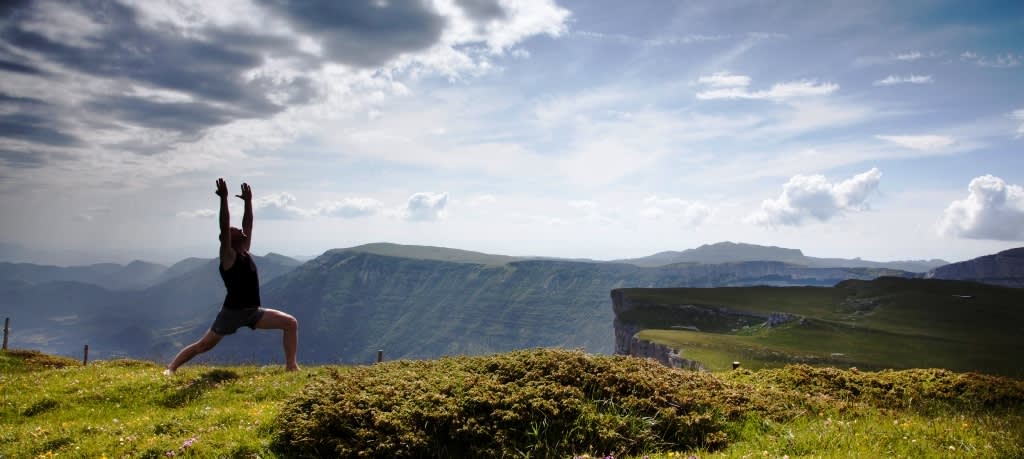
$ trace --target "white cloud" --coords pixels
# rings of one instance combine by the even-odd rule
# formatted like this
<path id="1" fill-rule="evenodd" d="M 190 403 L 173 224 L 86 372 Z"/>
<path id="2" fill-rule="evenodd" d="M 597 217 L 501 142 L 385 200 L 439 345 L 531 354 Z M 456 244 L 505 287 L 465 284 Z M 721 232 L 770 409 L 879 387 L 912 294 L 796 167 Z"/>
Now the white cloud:
<path id="1" fill-rule="evenodd" d="M 973 178 L 968 187 L 969 194 L 965 199 L 953 201 L 947 208 L 939 225 L 939 231 L 942 235 L 971 239 L 986 239 L 1011 241 L 1024 240 L 1024 187 L 1008 184 L 1001 178 L 990 175 Z"/>
<path id="2" fill-rule="evenodd" d="M 924 57 L 924 55 L 918 51 L 913 51 L 911 52 L 896 54 L 895 59 L 903 61 L 912 61 L 920 59 Z"/>
<path id="3" fill-rule="evenodd" d="M 828 95 L 839 89 L 839 85 L 831 82 L 819 83 L 815 80 L 800 80 L 790 82 L 778 83 L 772 86 L 769 90 L 751 91 L 741 87 L 714 89 L 698 92 L 696 96 L 698 100 L 731 99 L 773 100 L 778 101 L 796 98 Z"/>
<path id="4" fill-rule="evenodd" d="M 651 196 L 644 199 L 643 203 L 644 207 L 640 212 L 641 216 L 652 219 L 671 218 L 676 218 L 680 220 L 684 226 L 698 226 L 706 220 L 713 212 L 711 208 L 701 202 L 684 200 L 679 198 L 661 198 L 657 196 Z"/>
<path id="5" fill-rule="evenodd" d="M 469 201 L 469 205 L 475 207 L 481 207 L 491 205 L 496 203 L 498 199 L 494 196 L 489 194 L 483 194 L 473 198 Z"/>
<path id="6" fill-rule="evenodd" d="M 927 84 L 933 82 L 933 77 L 930 75 L 916 75 L 912 74 L 908 76 L 890 75 L 883 79 L 875 81 L 872 85 L 879 86 L 887 86 L 903 84 Z"/>
<path id="7" fill-rule="evenodd" d="M 418 192 L 409 197 L 406 207 L 402 210 L 402 218 L 412 221 L 434 221 L 444 216 L 444 212 L 448 199 L 448 193 Z"/>
<path id="8" fill-rule="evenodd" d="M 894 143 L 903 147 L 915 150 L 931 152 L 940 151 L 956 143 L 955 139 L 949 136 L 937 135 L 898 135 L 894 136 L 876 135 L 875 137 L 879 139 Z"/>
<path id="9" fill-rule="evenodd" d="M 324 202 L 319 205 L 315 212 L 316 214 L 329 217 L 349 218 L 353 218 L 373 215 L 379 212 L 384 208 L 383 203 L 375 199 L 370 198 L 351 197 L 340 200 Z"/>
<path id="10" fill-rule="evenodd" d="M 310 216 L 312 212 L 293 205 L 296 200 L 294 196 L 286 192 L 281 192 L 264 196 L 253 200 L 253 209 L 254 217 L 269 219 L 292 219 Z"/>
<path id="11" fill-rule="evenodd" d="M 867 199 L 879 184 L 882 174 L 877 167 L 841 182 L 832 184 L 823 175 L 795 175 L 784 185 L 781 195 L 776 199 L 763 201 L 761 211 L 748 217 L 748 222 L 766 226 L 797 226 L 808 220 L 826 221 L 847 211 L 859 211 L 868 209 Z"/>
<path id="12" fill-rule="evenodd" d="M 1021 66 L 1024 61 L 1024 55 L 1015 55 L 1011 53 L 996 55 L 993 57 L 982 56 L 970 51 L 966 51 L 960 55 L 961 60 L 974 63 L 982 67 L 1001 68 L 1013 68 Z"/>
<path id="13" fill-rule="evenodd" d="M 1016 133 L 1016 138 L 1021 138 L 1024 134 L 1024 109 L 1020 109 L 1012 112 L 1011 117 L 1021 123 L 1018 127 Z"/>
<path id="14" fill-rule="evenodd" d="M 749 85 L 751 81 L 750 76 L 732 74 L 728 72 L 717 72 L 710 75 L 699 76 L 698 83 L 714 87 L 744 87 Z"/>
<path id="15" fill-rule="evenodd" d="M 199 210 L 187 211 L 181 211 L 177 213 L 177 217 L 188 218 L 209 218 L 213 217 L 217 215 L 217 211 L 212 209 L 197 209 Z"/>

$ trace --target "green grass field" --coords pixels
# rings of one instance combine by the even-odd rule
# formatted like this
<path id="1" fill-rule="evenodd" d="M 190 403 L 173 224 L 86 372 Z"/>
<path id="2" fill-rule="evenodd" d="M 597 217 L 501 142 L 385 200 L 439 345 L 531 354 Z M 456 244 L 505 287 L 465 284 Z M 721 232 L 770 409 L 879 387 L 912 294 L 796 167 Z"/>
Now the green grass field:
<path id="1" fill-rule="evenodd" d="M 175 377 L 163 377 L 157 364 L 139 361 L 96 362 L 84 367 L 77 361 L 25 351 L 0 353 L 0 458 L 45 457 L 287 457 L 298 452 L 273 441 L 284 431 L 292 440 L 306 432 L 349 432 L 354 442 L 370 438 L 393 449 L 361 450 L 377 457 L 416 457 L 400 440 L 433 432 L 423 424 L 448 419 L 437 439 L 443 443 L 457 431 L 475 426 L 486 439 L 521 435 L 525 442 L 513 445 L 513 457 L 687 457 L 714 458 L 809 457 L 1024 457 L 1024 381 L 948 372 L 854 372 L 807 367 L 708 374 L 673 370 L 639 359 L 587 355 L 572 351 L 536 350 L 485 357 L 396 362 L 366 367 L 316 367 L 289 374 L 276 367 L 234 366 L 185 366 Z M 640 402 L 689 409 L 689 418 L 716 439 L 711 447 L 692 444 L 670 432 L 655 428 L 667 414 L 641 415 Z M 558 449 L 588 429 L 608 446 L 602 450 Z M 311 400 L 317 407 L 338 406 L 335 420 L 323 425 L 305 408 Z M 576 402 L 597 411 L 558 422 Z M 544 431 L 547 423 L 568 422 L 574 429 Z M 512 430 L 486 430 L 501 416 Z M 479 409 L 487 403 L 511 409 L 504 413 Z M 633 401 L 628 395 L 643 387 L 652 393 Z M 492 386 L 484 382 L 504 377 L 513 385 Z M 546 385 L 555 380 L 574 382 L 568 386 Z M 646 435 L 644 444 L 632 441 Z"/>
<path id="2" fill-rule="evenodd" d="M 642 325 L 639 338 L 667 345 L 680 350 L 682 357 L 700 362 L 711 370 L 726 370 L 734 360 L 749 368 L 771 368 L 796 363 L 867 369 L 904 368 L 944 368 L 959 371 L 975 371 L 1019 377 L 1024 376 L 1024 342 L 1018 338 L 1024 330 L 1024 291 L 967 282 L 912 279 L 882 278 L 872 281 L 846 281 L 835 287 L 769 287 L 654 289 L 623 289 L 632 302 L 652 305 L 626 314 L 625 321 Z M 695 314 L 703 308 L 723 308 L 760 317 L 757 321 L 748 319 L 742 324 L 728 323 L 727 317 Z M 802 319 L 772 327 L 764 326 L 764 316 L 777 312 L 792 314 Z M 679 329 L 692 322 L 700 331 Z M 671 305 L 695 305 L 686 310 Z"/>

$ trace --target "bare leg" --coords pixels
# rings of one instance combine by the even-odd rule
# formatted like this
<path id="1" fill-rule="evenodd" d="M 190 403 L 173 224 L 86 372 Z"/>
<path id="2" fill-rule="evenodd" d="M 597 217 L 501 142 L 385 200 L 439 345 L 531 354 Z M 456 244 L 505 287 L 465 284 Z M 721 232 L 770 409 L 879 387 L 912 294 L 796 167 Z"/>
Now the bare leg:
<path id="1" fill-rule="evenodd" d="M 283 346 L 286 363 L 286 369 L 289 371 L 295 371 L 299 369 L 296 359 L 297 349 L 297 336 L 298 322 L 294 317 L 286 313 L 272 309 L 266 309 L 263 315 L 255 325 L 255 328 L 264 329 L 279 329 L 283 330 Z"/>
<path id="2" fill-rule="evenodd" d="M 216 333 L 209 329 L 204 336 L 197 341 L 189 345 L 182 349 L 167 367 L 163 374 L 170 375 L 175 373 L 176 369 L 196 356 L 200 354 L 208 351 L 219 343 L 223 336 Z"/>

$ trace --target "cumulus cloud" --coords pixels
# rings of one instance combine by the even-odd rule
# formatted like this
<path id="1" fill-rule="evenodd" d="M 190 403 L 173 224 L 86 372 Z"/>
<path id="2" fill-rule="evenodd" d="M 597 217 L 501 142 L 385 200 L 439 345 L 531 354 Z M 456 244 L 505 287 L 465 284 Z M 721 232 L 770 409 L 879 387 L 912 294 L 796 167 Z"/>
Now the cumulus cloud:
<path id="1" fill-rule="evenodd" d="M 903 147 L 915 150 L 932 152 L 941 150 L 953 145 L 955 143 L 955 139 L 949 136 L 937 135 L 897 135 L 893 136 L 879 135 L 874 136 L 879 139 L 894 143 Z"/>
<path id="2" fill-rule="evenodd" d="M 370 198 L 351 197 L 336 201 L 322 202 L 313 213 L 327 217 L 350 218 L 369 216 L 376 214 L 382 210 L 384 206 L 380 201 Z"/>
<path id="3" fill-rule="evenodd" d="M 798 226 L 809 220 L 827 221 L 848 211 L 860 211 L 868 209 L 868 198 L 878 187 L 882 174 L 876 167 L 868 171 L 838 183 L 829 182 L 827 178 L 821 175 L 795 175 L 784 185 L 781 195 L 776 199 L 762 201 L 761 211 L 748 217 L 748 222 L 768 226 Z"/>
<path id="4" fill-rule="evenodd" d="M 971 239 L 987 239 L 1013 241 L 1024 240 L 1024 187 L 1006 183 L 1003 179 L 990 175 L 973 178 L 968 187 L 968 195 L 965 199 L 953 201 L 947 208 L 939 225 L 939 232 L 947 236 Z"/>
<path id="5" fill-rule="evenodd" d="M 916 75 L 912 74 L 908 76 L 890 75 L 883 79 L 877 80 L 873 83 L 876 86 L 888 86 L 904 84 L 927 84 L 933 82 L 933 77 L 930 75 Z"/>
<path id="6" fill-rule="evenodd" d="M 678 219 L 682 222 L 684 226 L 698 226 L 702 223 L 713 213 L 711 208 L 701 202 L 684 200 L 679 198 L 663 198 L 656 196 L 651 196 L 643 200 L 643 208 L 640 212 L 641 216 L 651 219 L 673 218 Z"/>
<path id="7" fill-rule="evenodd" d="M 403 210 L 401 215 L 405 220 L 414 221 L 434 221 L 444 216 L 444 212 L 448 201 L 448 193 L 419 192 L 412 195 L 408 200 L 406 206 Z"/>
<path id="8" fill-rule="evenodd" d="M 744 87 L 719 87 L 698 92 L 696 96 L 699 100 L 733 99 L 768 100 L 780 101 L 797 98 L 828 95 L 839 89 L 839 85 L 831 82 L 820 83 L 815 80 L 800 80 L 791 82 L 777 83 L 767 90 L 750 91 Z"/>
<path id="9" fill-rule="evenodd" d="M 269 219 L 292 219 L 310 216 L 312 212 L 295 206 L 296 199 L 292 194 L 285 192 L 280 192 L 253 199 L 253 212 L 255 217 Z"/>

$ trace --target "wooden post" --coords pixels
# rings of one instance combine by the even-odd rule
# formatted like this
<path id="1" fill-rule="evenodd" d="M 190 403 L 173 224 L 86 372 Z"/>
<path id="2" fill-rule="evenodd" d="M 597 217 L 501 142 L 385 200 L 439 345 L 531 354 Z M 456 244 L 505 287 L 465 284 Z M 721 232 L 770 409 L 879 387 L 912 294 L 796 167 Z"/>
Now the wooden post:
<path id="1" fill-rule="evenodd" d="M 83 357 L 83 366 L 87 365 L 88 359 L 88 354 L 89 348 L 88 344 L 84 344 Z"/>
<path id="2" fill-rule="evenodd" d="M 2 350 L 6 351 L 8 348 L 8 341 L 9 325 L 10 317 L 5 318 L 3 333 Z"/>
<path id="3" fill-rule="evenodd" d="M 735 370 L 739 368 L 740 364 L 740 362 L 739 361 L 736 361 L 732 362 L 732 369 Z"/>
<path id="4" fill-rule="evenodd" d="M 382 363 L 383 359 L 383 350 L 378 350 L 377 353 L 377 363 Z"/>

